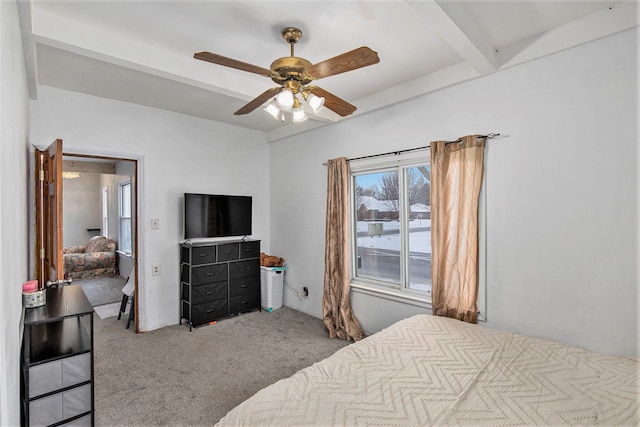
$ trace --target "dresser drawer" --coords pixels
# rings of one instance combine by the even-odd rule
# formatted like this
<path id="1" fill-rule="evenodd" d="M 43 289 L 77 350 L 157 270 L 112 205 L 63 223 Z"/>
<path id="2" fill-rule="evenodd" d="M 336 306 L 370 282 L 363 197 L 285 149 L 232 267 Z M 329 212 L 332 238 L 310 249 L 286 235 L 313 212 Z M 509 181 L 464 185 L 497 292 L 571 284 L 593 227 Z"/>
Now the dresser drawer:
<path id="1" fill-rule="evenodd" d="M 240 242 L 240 259 L 254 258 L 258 258 L 260 254 L 260 241 L 249 241 L 245 242 Z"/>
<path id="2" fill-rule="evenodd" d="M 238 279 L 234 279 L 229 281 L 229 296 L 234 296 L 241 295 L 249 293 L 259 292 L 260 288 L 260 278 L 252 276 Z"/>
<path id="3" fill-rule="evenodd" d="M 191 265 L 198 265 L 216 262 L 216 246 L 205 246 L 201 247 L 192 247 L 192 254 Z"/>
<path id="4" fill-rule="evenodd" d="M 229 307 L 230 313 L 235 313 L 247 311 L 260 307 L 260 293 L 258 292 L 251 293 L 242 295 L 238 295 L 230 298 L 229 303 Z"/>
<path id="5" fill-rule="evenodd" d="M 50 425 L 86 412 L 91 411 L 91 385 L 87 384 L 80 387 L 70 389 L 38 399 L 29 401 L 29 425 L 34 426 Z"/>
<path id="6" fill-rule="evenodd" d="M 199 325 L 213 321 L 228 314 L 228 299 L 222 299 L 201 304 L 192 305 L 191 314 L 191 323 L 194 325 Z M 183 301 L 183 313 L 188 313 L 188 305 Z"/>
<path id="7" fill-rule="evenodd" d="M 223 262 L 235 260 L 239 258 L 239 243 L 229 243 L 227 244 L 222 244 L 218 246 L 218 253 L 217 262 Z"/>
<path id="8" fill-rule="evenodd" d="M 237 262 L 229 263 L 229 278 L 232 279 L 255 276 L 260 276 L 260 267 L 258 258 L 253 260 L 241 261 Z"/>
<path id="9" fill-rule="evenodd" d="M 195 286 L 227 280 L 228 276 L 227 269 L 227 264 L 217 264 L 213 265 L 208 265 L 191 268 L 191 284 Z M 183 281 L 188 282 L 188 279 Z"/>
<path id="10" fill-rule="evenodd" d="M 29 392 L 31 397 L 35 397 L 66 387 L 74 385 L 91 380 L 91 352 L 82 354 L 49 362 L 29 367 Z"/>
<path id="11" fill-rule="evenodd" d="M 227 286 L 227 281 L 224 281 L 192 287 L 191 288 L 191 304 L 197 304 L 220 299 L 225 299 L 228 297 Z M 182 287 L 182 299 L 189 300 L 189 285 L 183 282 Z"/>

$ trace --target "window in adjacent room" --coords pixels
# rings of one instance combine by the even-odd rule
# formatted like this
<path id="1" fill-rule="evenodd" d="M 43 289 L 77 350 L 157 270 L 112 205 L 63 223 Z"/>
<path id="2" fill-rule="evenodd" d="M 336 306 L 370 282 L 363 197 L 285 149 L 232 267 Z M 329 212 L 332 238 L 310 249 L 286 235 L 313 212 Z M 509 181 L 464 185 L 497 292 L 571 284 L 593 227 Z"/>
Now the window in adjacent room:
<path id="1" fill-rule="evenodd" d="M 399 165 L 352 169 L 351 193 L 352 197 L 352 274 L 354 283 L 363 283 L 373 287 L 395 293 L 399 292 L 429 299 L 431 290 L 431 232 L 430 209 L 430 163 L 422 157 L 421 161 Z"/>
<path id="2" fill-rule="evenodd" d="M 119 184 L 119 250 L 128 254 L 132 254 L 132 240 L 131 199 L 131 181 L 126 181 Z"/>
<path id="3" fill-rule="evenodd" d="M 108 210 L 109 205 L 108 200 L 108 187 L 103 187 L 102 194 L 102 236 L 109 238 L 109 226 L 108 228 L 109 220 Z"/>

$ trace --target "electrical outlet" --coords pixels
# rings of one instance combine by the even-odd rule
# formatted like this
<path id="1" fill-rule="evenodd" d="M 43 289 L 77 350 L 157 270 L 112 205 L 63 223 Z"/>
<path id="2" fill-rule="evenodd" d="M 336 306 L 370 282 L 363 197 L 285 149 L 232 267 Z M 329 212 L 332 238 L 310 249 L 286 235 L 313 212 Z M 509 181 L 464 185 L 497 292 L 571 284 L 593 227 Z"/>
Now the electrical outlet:
<path id="1" fill-rule="evenodd" d="M 159 264 L 152 264 L 151 268 L 152 270 L 152 275 L 157 276 L 155 275 L 160 275 L 160 268 Z"/>
<path id="2" fill-rule="evenodd" d="M 303 293 L 304 297 L 308 297 L 309 296 L 309 292 L 307 287 L 303 287 Z"/>

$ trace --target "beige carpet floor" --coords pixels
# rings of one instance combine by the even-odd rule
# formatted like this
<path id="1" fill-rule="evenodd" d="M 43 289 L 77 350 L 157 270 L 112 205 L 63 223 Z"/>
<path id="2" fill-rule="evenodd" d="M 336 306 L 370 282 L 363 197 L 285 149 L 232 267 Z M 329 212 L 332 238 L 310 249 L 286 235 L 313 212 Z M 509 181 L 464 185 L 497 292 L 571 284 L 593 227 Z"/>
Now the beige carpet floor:
<path id="1" fill-rule="evenodd" d="M 331 340 L 321 320 L 283 306 L 271 313 L 264 311 L 247 313 L 189 331 L 188 325 L 172 326 L 141 334 L 125 329 L 126 318 L 117 321 L 115 316 L 104 320 L 95 315 L 95 402 L 97 426 L 175 426 L 211 426 L 234 407 L 266 386 L 330 355 L 348 343 L 338 339 Z"/>

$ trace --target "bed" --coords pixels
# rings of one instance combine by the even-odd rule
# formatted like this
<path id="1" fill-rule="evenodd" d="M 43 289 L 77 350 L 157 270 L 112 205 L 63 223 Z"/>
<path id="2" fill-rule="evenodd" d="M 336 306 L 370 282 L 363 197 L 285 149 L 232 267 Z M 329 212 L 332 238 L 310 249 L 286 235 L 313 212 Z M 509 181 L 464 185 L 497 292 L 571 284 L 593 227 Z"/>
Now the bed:
<path id="1" fill-rule="evenodd" d="M 216 426 L 350 426 L 499 425 L 581 425 L 588 424 L 611 425 L 640 425 L 640 359 L 599 354 L 568 345 L 465 323 L 457 320 L 427 315 L 418 315 L 403 320 L 371 336 L 338 351 L 333 355 L 263 389 L 228 413 Z"/>

